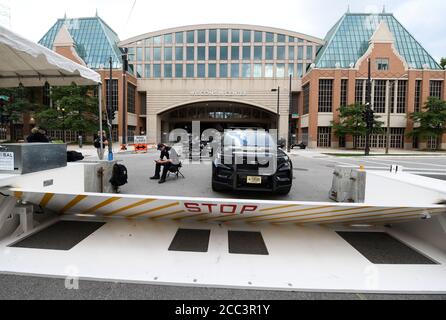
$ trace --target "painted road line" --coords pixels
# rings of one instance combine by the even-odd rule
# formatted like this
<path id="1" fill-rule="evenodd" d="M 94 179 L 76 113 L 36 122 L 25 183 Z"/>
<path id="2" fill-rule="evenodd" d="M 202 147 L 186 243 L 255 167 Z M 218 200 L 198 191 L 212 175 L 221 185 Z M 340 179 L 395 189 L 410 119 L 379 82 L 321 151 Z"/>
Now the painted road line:
<path id="1" fill-rule="evenodd" d="M 130 205 L 125 206 L 114 211 L 106 214 L 103 216 L 108 217 L 109 217 L 123 212 L 131 209 L 136 208 L 143 205 L 156 201 L 156 199 L 145 199 L 140 201 L 139 201 Z"/>
<path id="2" fill-rule="evenodd" d="M 343 212 L 357 210 L 361 210 L 369 208 L 372 208 L 367 206 L 368 207 L 359 207 L 344 209 L 333 210 L 321 212 L 314 213 L 310 213 L 294 216 L 278 217 L 266 219 L 258 220 L 253 220 L 252 222 L 254 223 L 267 221 L 271 221 L 285 219 L 301 218 L 309 216 L 320 215 L 328 214 L 330 213 Z"/>
<path id="3" fill-rule="evenodd" d="M 158 211 L 176 206 L 180 205 L 180 202 L 175 202 L 166 205 L 157 207 L 146 211 L 135 214 L 130 215 L 126 217 L 130 219 L 142 216 Z"/>
<path id="4" fill-rule="evenodd" d="M 47 205 L 51 200 L 54 196 L 56 194 L 52 193 L 46 193 L 43 197 L 41 201 L 40 202 L 39 206 L 43 208 L 45 208 Z"/>
<path id="5" fill-rule="evenodd" d="M 158 219 L 167 217 L 172 216 L 183 213 L 185 213 L 185 211 L 183 210 L 177 210 L 179 211 L 172 212 L 165 214 L 153 217 L 150 217 L 147 219 L 152 220 L 156 220 Z"/>
<path id="6" fill-rule="evenodd" d="M 14 193 L 14 197 L 20 200 L 21 200 L 23 196 L 23 192 L 19 191 L 15 191 Z"/>
<path id="7" fill-rule="evenodd" d="M 112 203 L 122 199 L 121 197 L 114 197 L 110 198 L 89 209 L 88 209 L 81 213 L 83 214 L 89 214 L 94 212 Z"/>
<path id="8" fill-rule="evenodd" d="M 83 195 L 78 195 L 60 210 L 59 211 L 60 214 L 63 214 L 75 206 L 83 200 L 87 198 L 89 196 Z"/>
<path id="9" fill-rule="evenodd" d="M 273 207 L 271 208 L 261 209 L 260 212 L 266 212 L 276 210 L 289 208 L 294 207 L 299 207 L 302 205 L 285 205 L 283 206 Z"/>
<path id="10" fill-rule="evenodd" d="M 351 216 L 355 214 L 340 215 L 336 215 L 332 216 L 324 217 L 325 222 L 330 223 L 334 223 L 334 222 L 338 223 L 346 221 L 356 221 L 365 220 L 371 218 L 385 216 L 392 216 L 401 214 L 405 214 L 419 212 L 421 216 L 426 210 L 424 209 L 418 209 L 416 210 L 406 211 L 394 212 L 390 212 L 383 214 L 374 214 L 366 216 L 360 216 L 359 217 L 360 213 L 357 213 L 358 217 L 354 217 L 338 219 L 340 217 L 342 217 Z M 296 221 L 300 224 L 315 223 L 318 223 L 313 220 L 318 220 L 316 219 L 307 219 L 309 220 Z M 382 210 L 382 212 L 386 211 L 387 210 Z M 367 212 L 363 214 L 368 214 Z M 326 221 L 326 220 L 330 220 L 331 221 Z M 312 220 L 312 222 L 308 221 Z M 389 211 L 388 208 L 387 211 Z"/>

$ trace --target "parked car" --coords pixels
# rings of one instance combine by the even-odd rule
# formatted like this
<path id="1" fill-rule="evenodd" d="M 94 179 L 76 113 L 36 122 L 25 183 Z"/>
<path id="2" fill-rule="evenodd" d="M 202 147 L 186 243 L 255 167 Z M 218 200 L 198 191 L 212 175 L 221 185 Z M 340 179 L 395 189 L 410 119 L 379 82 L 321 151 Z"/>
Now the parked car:
<path id="1" fill-rule="evenodd" d="M 235 130 L 224 133 L 222 140 L 222 145 L 221 149 L 214 159 L 212 167 L 212 187 L 214 191 L 236 190 L 245 191 L 266 191 L 284 195 L 288 194 L 292 188 L 293 178 L 293 165 L 291 160 L 287 154 L 279 147 L 270 134 L 264 131 L 248 130 Z M 265 163 L 265 157 L 276 162 L 275 166 L 270 163 Z"/>

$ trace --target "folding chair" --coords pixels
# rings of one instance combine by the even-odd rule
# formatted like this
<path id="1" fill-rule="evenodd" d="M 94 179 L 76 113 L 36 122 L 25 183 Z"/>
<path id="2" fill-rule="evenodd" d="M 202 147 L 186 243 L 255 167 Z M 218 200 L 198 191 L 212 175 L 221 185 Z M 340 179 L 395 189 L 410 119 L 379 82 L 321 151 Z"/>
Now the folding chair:
<path id="1" fill-rule="evenodd" d="M 183 166 L 181 161 L 178 165 L 171 165 L 170 169 L 169 167 L 168 177 L 171 175 L 169 174 L 173 174 L 176 176 L 177 180 L 181 174 L 182 179 L 186 177 L 182 174 L 181 169 Z"/>

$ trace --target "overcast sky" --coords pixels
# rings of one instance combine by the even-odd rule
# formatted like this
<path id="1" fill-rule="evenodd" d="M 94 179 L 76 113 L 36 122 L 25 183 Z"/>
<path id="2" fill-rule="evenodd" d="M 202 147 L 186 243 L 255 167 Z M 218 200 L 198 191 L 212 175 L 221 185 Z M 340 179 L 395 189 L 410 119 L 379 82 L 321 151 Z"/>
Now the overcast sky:
<path id="1" fill-rule="evenodd" d="M 287 29 L 323 38 L 332 25 L 346 12 L 349 5 L 351 12 L 381 12 L 385 4 L 387 12 L 392 12 L 415 37 L 437 60 L 446 55 L 446 0 L 440 0 L 248 0 L 167 0 L 161 1 L 135 0 L 0 0 L 0 4 L 10 7 L 10 26 L 12 30 L 34 41 L 38 41 L 54 23 L 66 13 L 68 18 L 94 16 L 97 8 L 99 14 L 118 34 L 121 40 L 141 34 L 166 28 L 192 24 L 211 23 L 236 23 L 262 25 Z"/>

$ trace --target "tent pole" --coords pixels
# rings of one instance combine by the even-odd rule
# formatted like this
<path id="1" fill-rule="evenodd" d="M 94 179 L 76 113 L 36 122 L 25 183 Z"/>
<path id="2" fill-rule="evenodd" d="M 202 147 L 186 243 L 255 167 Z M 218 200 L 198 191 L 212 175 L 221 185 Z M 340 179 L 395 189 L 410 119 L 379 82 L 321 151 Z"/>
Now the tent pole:
<path id="1" fill-rule="evenodd" d="M 99 120 L 100 136 L 99 134 L 100 142 L 100 159 L 98 160 L 103 160 L 104 149 L 103 140 L 103 133 L 102 135 L 103 130 L 102 103 L 102 86 L 101 82 L 98 86 L 98 90 L 99 106 Z"/>

